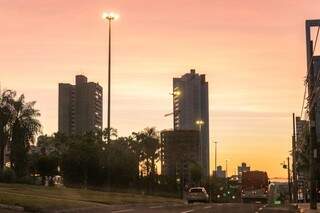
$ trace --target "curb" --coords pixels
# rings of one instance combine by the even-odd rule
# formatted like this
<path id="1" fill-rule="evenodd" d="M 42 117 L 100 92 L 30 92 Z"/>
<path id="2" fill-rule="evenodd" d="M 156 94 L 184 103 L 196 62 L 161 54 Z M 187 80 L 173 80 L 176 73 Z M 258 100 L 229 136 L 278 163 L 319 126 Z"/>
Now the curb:
<path id="1" fill-rule="evenodd" d="M 44 212 L 55 213 L 65 213 L 80 212 L 85 212 L 89 211 L 102 209 L 106 207 L 84 207 L 82 208 L 75 208 L 63 210 L 56 210 L 50 211 L 46 211 Z"/>
<path id="2" fill-rule="evenodd" d="M 6 209 L 11 210 L 23 212 L 24 211 L 24 207 L 12 205 L 0 204 L 0 209 L 3 208 L 1 209 Z"/>
<path id="3" fill-rule="evenodd" d="M 71 209 L 59 210 L 46 211 L 46 212 L 55 213 L 66 213 L 81 212 L 85 212 L 94 210 L 98 210 L 103 209 L 107 211 L 105 212 L 110 212 L 120 210 L 124 207 L 127 208 L 133 207 L 137 207 L 143 205 L 142 203 L 133 203 L 131 204 L 121 204 L 117 205 L 111 204 L 113 205 L 108 205 L 104 204 L 99 206 L 93 207 L 74 208 Z M 148 206 L 157 205 L 159 205 L 159 203 L 149 203 Z M 166 203 L 162 205 L 170 206 L 170 203 Z"/>

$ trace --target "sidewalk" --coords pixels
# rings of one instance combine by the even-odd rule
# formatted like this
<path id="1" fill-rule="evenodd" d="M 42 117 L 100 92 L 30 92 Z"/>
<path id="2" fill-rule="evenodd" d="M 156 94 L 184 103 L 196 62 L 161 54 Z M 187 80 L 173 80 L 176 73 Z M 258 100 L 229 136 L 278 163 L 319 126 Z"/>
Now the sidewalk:
<path id="1" fill-rule="evenodd" d="M 317 208 L 317 210 L 310 210 L 309 205 L 311 204 L 307 203 L 302 203 L 304 204 L 298 204 L 300 211 L 300 212 L 305 213 L 320 213 L 320 203 L 318 203 Z"/>

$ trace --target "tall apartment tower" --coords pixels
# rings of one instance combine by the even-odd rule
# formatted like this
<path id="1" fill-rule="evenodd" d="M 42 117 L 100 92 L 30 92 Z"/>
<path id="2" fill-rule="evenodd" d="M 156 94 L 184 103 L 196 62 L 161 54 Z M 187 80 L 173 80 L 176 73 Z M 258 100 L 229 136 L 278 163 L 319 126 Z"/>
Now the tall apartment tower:
<path id="1" fill-rule="evenodd" d="M 101 86 L 97 83 L 87 81 L 87 77 L 83 75 L 76 75 L 76 84 L 74 85 L 66 83 L 59 83 L 59 109 L 58 126 L 59 132 L 69 136 L 72 135 L 81 135 L 94 130 L 102 129 L 103 107 L 102 105 L 103 101 L 103 90 Z"/>
<path id="2" fill-rule="evenodd" d="M 185 74 L 179 78 L 173 78 L 173 108 L 174 130 L 200 130 L 200 163 L 203 170 L 202 173 L 204 177 L 209 177 L 209 113 L 208 90 L 208 82 L 206 82 L 204 74 L 198 75 L 193 68 L 189 73 Z"/>

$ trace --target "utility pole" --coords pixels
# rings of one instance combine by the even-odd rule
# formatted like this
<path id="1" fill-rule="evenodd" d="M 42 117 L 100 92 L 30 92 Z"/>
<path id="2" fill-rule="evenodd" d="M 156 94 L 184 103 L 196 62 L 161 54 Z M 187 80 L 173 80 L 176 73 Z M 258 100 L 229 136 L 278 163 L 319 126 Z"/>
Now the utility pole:
<path id="1" fill-rule="evenodd" d="M 290 159 L 291 158 L 287 157 L 287 164 L 285 161 L 282 163 L 281 164 L 284 169 L 287 169 L 287 173 L 288 177 L 287 176 L 288 182 L 288 187 L 289 201 L 291 204 L 292 200 L 292 194 L 291 181 L 291 177 L 290 173 L 291 175 L 290 166 Z"/>
<path id="2" fill-rule="evenodd" d="M 289 201 L 291 204 L 292 200 L 292 191 L 291 182 L 291 178 L 290 171 L 291 173 L 290 168 L 290 159 L 291 158 L 287 157 L 287 165 L 288 177 L 288 181 L 289 195 Z"/>
<path id="3" fill-rule="evenodd" d="M 295 119 L 295 115 L 293 112 L 293 127 L 292 144 L 292 170 L 293 192 L 293 199 L 294 203 L 297 203 L 297 179 L 296 162 L 296 136 Z"/>

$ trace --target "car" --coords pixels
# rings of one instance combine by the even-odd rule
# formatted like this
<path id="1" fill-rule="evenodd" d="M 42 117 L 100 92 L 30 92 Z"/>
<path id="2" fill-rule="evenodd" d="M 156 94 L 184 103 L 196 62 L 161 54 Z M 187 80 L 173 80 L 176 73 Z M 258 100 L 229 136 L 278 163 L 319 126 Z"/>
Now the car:
<path id="1" fill-rule="evenodd" d="M 269 194 L 268 187 L 269 184 L 268 177 L 267 173 L 262 171 L 247 171 L 242 174 L 242 179 L 241 177 L 242 183 L 241 198 L 243 203 L 254 202 L 260 202 L 267 203 L 268 201 Z"/>
<path id="2" fill-rule="evenodd" d="M 188 203 L 199 202 L 209 202 L 209 196 L 205 188 L 203 187 L 193 187 L 188 190 L 186 198 Z"/>

